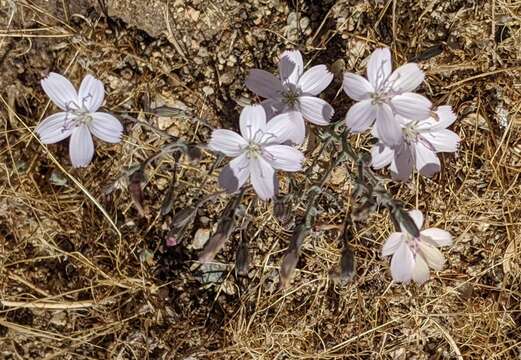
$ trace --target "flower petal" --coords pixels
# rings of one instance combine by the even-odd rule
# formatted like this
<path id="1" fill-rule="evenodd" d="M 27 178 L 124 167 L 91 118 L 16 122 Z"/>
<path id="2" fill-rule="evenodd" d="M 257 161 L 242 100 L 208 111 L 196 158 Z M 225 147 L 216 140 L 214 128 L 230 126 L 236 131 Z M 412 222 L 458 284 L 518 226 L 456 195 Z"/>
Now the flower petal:
<path id="1" fill-rule="evenodd" d="M 346 120 L 346 125 L 350 130 L 350 131 L 355 133 L 362 132 L 366 130 L 371 126 L 374 121 L 376 117 L 376 111 L 375 107 L 370 99 L 366 100 L 363 100 L 351 106 L 346 115 L 345 122 Z"/>
<path id="2" fill-rule="evenodd" d="M 458 148 L 461 138 L 455 133 L 450 130 L 446 129 L 441 129 L 437 131 L 433 131 L 426 133 L 422 133 L 422 137 L 433 147 L 436 152 L 457 152 Z"/>
<path id="3" fill-rule="evenodd" d="M 325 65 L 317 65 L 312 67 L 303 74 L 298 81 L 298 85 L 304 93 L 316 96 L 318 95 L 327 88 L 335 76 L 329 71 Z"/>
<path id="4" fill-rule="evenodd" d="M 395 155 L 390 167 L 392 174 L 394 179 L 402 181 L 407 181 L 409 178 L 412 172 L 414 164 L 413 154 L 410 147 L 406 144 L 402 144 L 398 151 L 395 151 Z"/>
<path id="5" fill-rule="evenodd" d="M 388 78 L 391 74 L 392 70 L 392 65 L 391 54 L 389 48 L 380 48 L 374 50 L 369 59 L 367 67 L 367 77 L 374 89 L 378 89 L 382 87 Z"/>
<path id="6" fill-rule="evenodd" d="M 394 96 L 391 100 L 391 104 L 396 113 L 408 119 L 417 120 L 423 120 L 429 118 L 431 115 L 431 111 L 432 103 L 425 97 L 419 94 L 407 92 L 400 95 Z"/>
<path id="7" fill-rule="evenodd" d="M 248 105 L 243 108 L 240 115 L 240 130 L 243 137 L 248 140 L 260 139 L 264 132 L 266 128 L 266 114 L 264 108 L 260 105 Z"/>
<path id="8" fill-rule="evenodd" d="M 382 249 L 382 256 L 388 256 L 394 254 L 402 243 L 403 241 L 403 234 L 399 232 L 393 232 L 385 242 Z"/>
<path id="9" fill-rule="evenodd" d="M 272 118 L 283 111 L 285 106 L 286 105 L 279 100 L 277 99 L 264 99 L 260 104 L 264 109 L 266 113 L 266 117 L 268 121 L 270 119 Z"/>
<path id="10" fill-rule="evenodd" d="M 244 184 L 248 178 L 250 174 L 249 167 L 249 161 L 246 154 L 241 154 L 241 155 L 231 160 L 229 164 L 222 169 L 218 179 L 219 184 L 225 191 L 229 193 L 233 193 L 239 190 Z"/>
<path id="11" fill-rule="evenodd" d="M 359 75 L 352 73 L 345 73 L 343 77 L 343 89 L 348 96 L 353 99 L 359 101 L 367 99 L 370 97 L 370 93 L 374 92 L 373 86 L 363 77 Z"/>
<path id="12" fill-rule="evenodd" d="M 262 157 L 258 157 L 250 159 L 249 163 L 250 167 L 250 180 L 258 196 L 263 200 L 267 200 L 271 198 L 275 195 L 275 182 L 277 181 L 275 176 L 275 172 L 272 166 Z"/>
<path id="13" fill-rule="evenodd" d="M 279 99 L 280 95 L 283 90 L 281 83 L 274 75 L 266 71 L 259 69 L 252 69 L 249 74 L 245 82 L 246 87 L 251 91 L 259 96 L 266 98 L 275 99 Z"/>
<path id="14" fill-rule="evenodd" d="M 425 76 L 424 72 L 419 68 L 417 64 L 413 63 L 407 63 L 397 68 L 392 74 L 389 79 L 393 92 L 400 94 L 406 92 L 411 92 L 415 90 L 423 81 Z"/>
<path id="15" fill-rule="evenodd" d="M 278 66 L 279 70 L 280 78 L 282 82 L 287 82 L 293 84 L 297 84 L 298 81 L 303 72 L 304 67 L 303 60 L 301 53 L 297 50 L 287 50 L 281 54 Z"/>
<path id="16" fill-rule="evenodd" d="M 421 211 L 417 209 L 413 209 L 413 210 L 408 211 L 409 216 L 412 218 L 416 225 L 418 229 L 421 229 L 423 225 L 424 219 L 423 215 Z"/>
<path id="17" fill-rule="evenodd" d="M 443 269 L 445 261 L 443 254 L 435 247 L 429 244 L 419 241 L 419 249 L 422 256 L 416 256 L 419 257 L 423 257 L 427 264 L 432 268 L 437 271 L 439 271 Z"/>
<path id="18" fill-rule="evenodd" d="M 394 254 L 391 261 L 391 271 L 392 277 L 395 282 L 408 282 L 412 279 L 412 274 L 415 264 L 413 254 L 406 242 L 402 242 Z"/>
<path id="19" fill-rule="evenodd" d="M 241 154 L 240 156 L 236 157 L 230 161 L 229 165 L 237 182 L 236 187 L 237 190 L 241 188 L 244 184 L 248 178 L 250 174 L 249 165 L 249 160 L 246 154 Z"/>
<path id="20" fill-rule="evenodd" d="M 267 142 L 283 143 L 289 140 L 296 144 L 300 144 L 304 142 L 306 130 L 304 120 L 301 114 L 295 111 L 292 111 L 287 113 L 283 113 L 274 117 L 267 123 L 266 132 L 267 138 L 263 139 Z M 275 139 L 272 138 L 274 134 Z"/>
<path id="21" fill-rule="evenodd" d="M 88 128 L 85 124 L 82 124 L 76 127 L 75 127 L 72 133 L 69 144 L 69 153 L 72 165 L 75 167 L 83 167 L 88 165 L 91 161 L 94 154 L 94 146 L 92 137 L 90 132 Z"/>
<path id="22" fill-rule="evenodd" d="M 423 258 L 422 256 L 417 255 L 415 259 L 415 263 L 413 271 L 413 279 L 416 283 L 420 285 L 424 283 L 429 280 L 430 274 L 428 266 L 426 262 Z"/>
<path id="23" fill-rule="evenodd" d="M 328 125 L 334 113 L 334 110 L 329 103 L 322 99 L 317 97 L 309 96 L 300 96 L 298 99 L 299 103 L 299 107 L 302 114 L 305 119 L 317 125 Z"/>
<path id="24" fill-rule="evenodd" d="M 420 142 L 415 145 L 416 169 L 423 175 L 429 177 L 440 171 L 441 167 L 440 162 L 435 152 L 428 148 L 422 143 Z"/>
<path id="25" fill-rule="evenodd" d="M 72 83 L 68 79 L 61 75 L 53 72 L 51 72 L 47 77 L 41 80 L 41 85 L 43 89 L 53 103 L 63 110 L 67 110 L 71 108 L 75 108 L 79 105 L 77 104 L 78 98 L 77 93 Z"/>
<path id="26" fill-rule="evenodd" d="M 96 112 L 91 114 L 93 119 L 89 127 L 89 128 L 93 135 L 102 140 L 111 143 L 120 143 L 123 129 L 121 122 L 115 117 L 108 113 L 100 112 Z"/>
<path id="27" fill-rule="evenodd" d="M 217 129 L 212 132 L 212 135 L 208 145 L 211 150 L 223 153 L 228 156 L 234 157 L 238 156 L 242 153 L 244 148 L 248 145 L 247 141 L 240 135 L 230 130 L 224 129 Z"/>
<path id="28" fill-rule="evenodd" d="M 438 118 L 433 120 L 435 120 L 435 125 L 432 126 L 431 129 L 432 130 L 444 129 L 451 125 L 456 119 L 457 117 L 455 113 L 453 112 L 452 107 L 448 105 L 444 105 L 437 108 L 435 112 L 435 116 Z"/>
<path id="29" fill-rule="evenodd" d="M 390 164 L 393 160 L 395 153 L 393 149 L 380 143 L 375 145 L 371 149 L 371 166 L 376 169 L 380 169 Z"/>
<path id="30" fill-rule="evenodd" d="M 46 118 L 39 124 L 35 130 L 38 134 L 42 143 L 47 144 L 52 144 L 60 141 L 70 136 L 72 132 L 72 128 L 66 129 L 66 125 L 68 113 L 64 112 L 60 112 L 50 116 Z"/>
<path id="31" fill-rule="evenodd" d="M 398 145 L 403 141 L 402 134 L 402 130 L 400 125 L 397 119 L 395 119 L 394 115 L 390 106 L 386 104 L 380 104 L 376 106 L 376 125 L 377 131 L 381 141 L 386 145 L 390 146 L 394 146 Z"/>
<path id="32" fill-rule="evenodd" d="M 300 171 L 302 168 L 302 163 L 304 160 L 304 156 L 302 152 L 290 146 L 284 145 L 269 145 L 264 148 L 263 156 L 273 168 L 278 169 L 285 171 L 292 172 Z"/>
<path id="33" fill-rule="evenodd" d="M 425 230 L 421 231 L 421 237 L 427 237 L 426 241 L 430 242 L 437 246 L 448 246 L 452 245 L 452 235 L 448 232 L 444 230 L 437 228 L 430 228 Z"/>
<path id="34" fill-rule="evenodd" d="M 79 96 L 78 94 L 80 105 L 84 105 L 90 112 L 95 112 L 102 106 L 104 98 L 105 92 L 103 83 L 99 80 L 92 76 L 93 75 L 88 74 L 83 79 L 79 89 Z"/>

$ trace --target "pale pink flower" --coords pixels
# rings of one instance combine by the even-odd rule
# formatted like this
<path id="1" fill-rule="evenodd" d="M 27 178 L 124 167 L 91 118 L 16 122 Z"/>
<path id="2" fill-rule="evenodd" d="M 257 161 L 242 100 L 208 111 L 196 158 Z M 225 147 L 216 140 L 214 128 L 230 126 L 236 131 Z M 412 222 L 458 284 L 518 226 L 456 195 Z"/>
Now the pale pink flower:
<path id="1" fill-rule="evenodd" d="M 406 283 L 412 280 L 419 284 L 426 282 L 429 278 L 429 267 L 439 271 L 443 269 L 445 261 L 443 254 L 436 247 L 447 246 L 452 245 L 452 236 L 447 231 L 436 228 L 431 228 L 421 231 L 419 237 L 415 238 L 401 226 L 402 232 L 398 232 L 392 233 L 383 245 L 382 256 L 388 256 L 392 255 L 391 266 L 391 272 L 393 281 Z M 422 213 L 418 210 L 412 210 L 408 212 L 420 230 L 424 221 Z"/>
<path id="2" fill-rule="evenodd" d="M 279 65 L 279 78 L 266 71 L 258 69 L 252 69 L 244 84 L 253 92 L 266 99 L 261 104 L 265 109 L 269 118 L 278 113 L 292 111 L 291 120 L 294 124 L 294 131 L 289 139 L 296 144 L 301 144 L 305 138 L 305 119 L 317 125 L 328 125 L 335 110 L 325 101 L 317 96 L 332 82 L 334 75 L 330 73 L 325 65 L 317 65 L 304 72 L 304 65 L 301 53 L 297 50 L 283 52 L 280 58 Z"/>
<path id="3" fill-rule="evenodd" d="M 96 111 L 102 106 L 105 92 L 103 83 L 89 74 L 83 79 L 78 93 L 68 79 L 59 74 L 51 72 L 41 83 L 42 87 L 53 103 L 64 111 L 49 116 L 40 123 L 35 130 L 43 143 L 50 144 L 58 142 L 70 136 L 69 145 L 69 151 L 71 162 L 74 167 L 83 167 L 89 164 L 94 154 L 94 145 L 91 133 L 103 141 L 111 143 L 119 143 L 121 139 L 123 128 L 119 120 L 110 114 Z"/>
<path id="4" fill-rule="evenodd" d="M 376 126 L 383 142 L 387 145 L 392 146 L 398 145 L 402 140 L 399 122 L 395 118 L 396 114 L 412 120 L 423 120 L 430 116 L 432 104 L 428 99 L 421 95 L 412 92 L 421 84 L 424 78 L 424 74 L 415 63 L 408 63 L 401 66 L 392 72 L 391 54 L 388 48 L 381 48 L 374 51 L 369 59 L 367 69 L 367 79 L 354 73 L 344 73 L 343 88 L 347 95 L 358 102 L 350 108 L 346 116 L 347 127 L 353 132 L 361 132 L 366 130 L 376 121 Z"/>
<path id="5" fill-rule="evenodd" d="M 214 130 L 209 143 L 209 148 L 234 158 L 222 171 L 219 180 L 222 186 L 229 192 L 234 192 L 243 186 L 248 178 L 259 197 L 263 200 L 271 199 L 276 193 L 278 184 L 275 169 L 291 172 L 295 172 L 301 170 L 304 155 L 298 150 L 290 146 L 280 144 L 287 141 L 293 130 L 293 125 L 291 119 L 291 114 L 281 114 L 275 117 L 267 123 L 265 111 L 261 105 L 245 106 L 240 115 L 240 134 L 230 130 L 222 129 Z"/>
<path id="6" fill-rule="evenodd" d="M 434 112 L 434 116 L 424 120 L 412 120 L 397 116 L 400 123 L 404 141 L 399 145 L 395 147 L 389 147 L 383 143 L 379 143 L 373 146 L 371 150 L 372 160 L 372 166 L 377 169 L 388 166 L 394 178 L 404 181 L 408 180 L 414 168 L 423 175 L 429 177 L 440 170 L 440 162 L 437 153 L 442 152 L 456 152 L 461 138 L 455 133 L 445 128 L 449 126 L 456 120 L 456 116 L 453 112 L 450 106 L 441 106 Z M 373 135 L 378 138 L 380 134 L 377 129 L 373 129 Z"/>

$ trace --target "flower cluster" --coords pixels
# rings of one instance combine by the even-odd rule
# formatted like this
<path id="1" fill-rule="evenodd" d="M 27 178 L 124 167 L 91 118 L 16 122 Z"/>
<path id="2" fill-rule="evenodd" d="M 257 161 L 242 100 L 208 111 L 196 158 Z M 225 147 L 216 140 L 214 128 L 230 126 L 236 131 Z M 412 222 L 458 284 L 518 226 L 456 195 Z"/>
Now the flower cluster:
<path id="1" fill-rule="evenodd" d="M 253 69 L 246 80 L 246 86 L 257 95 L 266 98 L 260 105 L 248 106 L 243 109 L 240 116 L 240 135 L 229 130 L 214 130 L 208 148 L 234 158 L 222 171 L 219 179 L 221 186 L 232 193 L 242 187 L 248 178 L 259 197 L 264 200 L 272 199 L 277 192 L 278 184 L 274 171 L 276 169 L 291 172 L 300 171 L 304 157 L 301 152 L 284 143 L 303 144 L 306 133 L 305 119 L 317 125 L 328 125 L 334 113 L 333 107 L 317 96 L 333 81 L 333 74 L 328 71 L 325 65 L 317 65 L 304 72 L 303 58 L 298 50 L 286 51 L 281 55 L 279 63 L 279 79 L 265 70 Z"/>
<path id="2" fill-rule="evenodd" d="M 406 181 L 410 176 L 414 167 L 424 176 L 430 176 L 440 170 L 440 163 L 436 153 L 441 152 L 456 152 L 460 140 L 457 134 L 445 128 L 454 122 L 456 118 L 450 106 L 441 106 L 436 110 L 432 110 L 432 103 L 425 97 L 414 92 L 424 80 L 424 74 L 416 64 L 412 63 L 405 64 L 392 71 L 391 55 L 388 48 L 375 50 L 369 59 L 367 67 L 367 79 L 357 74 L 347 73 L 344 76 L 343 88 L 347 95 L 358 102 L 350 108 L 346 116 L 346 125 L 354 133 L 365 131 L 375 124 L 371 133 L 380 141 L 372 149 L 372 166 L 377 169 L 389 166 L 394 178 Z"/>
<path id="3" fill-rule="evenodd" d="M 305 142 L 307 121 L 319 126 L 329 126 L 334 114 L 333 106 L 318 96 L 333 82 L 333 75 L 325 65 L 316 65 L 305 71 L 302 55 L 298 50 L 289 50 L 281 55 L 278 66 L 279 77 L 260 69 L 252 70 L 246 80 L 246 86 L 253 92 L 264 99 L 260 104 L 247 106 L 242 109 L 239 120 L 239 133 L 226 129 L 215 129 L 208 144 L 209 149 L 233 158 L 222 170 L 218 182 L 228 192 L 233 193 L 250 183 L 260 199 L 269 201 L 278 193 L 277 171 L 296 172 L 302 169 L 305 155 L 296 147 Z M 394 178 L 407 181 L 414 168 L 423 176 L 430 176 L 440 170 L 439 152 L 456 152 L 460 141 L 458 135 L 447 129 L 457 118 L 448 105 L 434 108 L 430 100 L 414 92 L 424 80 L 424 74 L 416 64 L 408 63 L 392 71 L 391 55 L 388 48 L 375 50 L 368 60 L 367 78 L 351 73 L 344 74 L 343 89 L 356 102 L 346 114 L 346 126 L 353 133 L 362 132 L 372 127 L 372 133 L 378 140 L 371 150 L 371 165 L 377 170 L 388 166 Z M 70 137 L 69 148 L 71 162 L 74 167 L 88 166 L 94 156 L 93 136 L 110 143 L 121 142 L 123 127 L 119 120 L 107 113 L 98 111 L 104 100 L 104 84 L 90 75 L 85 76 L 77 92 L 69 80 L 54 72 L 40 82 L 47 95 L 62 111 L 45 118 L 35 129 L 43 143 L 52 144 Z M 423 223 L 423 215 L 417 209 L 406 213 L 401 209 L 402 219 L 407 225 L 391 235 L 383 246 L 382 256 L 392 255 L 391 272 L 394 281 L 423 283 L 429 279 L 429 267 L 439 271 L 443 268 L 444 259 L 437 247 L 451 245 L 452 237 L 448 232 L 435 228 L 419 231 Z M 212 248 L 205 253 L 212 258 L 232 231 L 233 217 L 228 209 L 227 221 L 221 221 L 226 231 L 210 241 Z M 285 267 L 288 271 L 296 266 L 301 239 L 311 225 L 301 226 Z M 339 164 L 333 161 L 331 168 Z"/>

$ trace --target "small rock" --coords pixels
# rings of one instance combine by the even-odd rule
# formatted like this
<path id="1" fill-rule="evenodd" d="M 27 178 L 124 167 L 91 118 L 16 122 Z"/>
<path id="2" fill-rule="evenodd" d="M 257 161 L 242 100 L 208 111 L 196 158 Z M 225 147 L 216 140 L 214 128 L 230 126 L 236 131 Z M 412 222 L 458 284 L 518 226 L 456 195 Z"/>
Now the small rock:
<path id="1" fill-rule="evenodd" d="M 210 229 L 206 228 L 200 228 L 196 231 L 192 244 L 192 248 L 197 249 L 202 249 L 208 240 L 210 235 Z"/>
<path id="2" fill-rule="evenodd" d="M 55 312 L 50 320 L 50 323 L 55 326 L 60 327 L 64 327 L 67 323 L 67 315 L 65 311 L 57 311 L 59 312 Z"/>
<path id="3" fill-rule="evenodd" d="M 213 88 L 209 86 L 204 86 L 206 87 L 202 87 L 204 88 L 202 89 L 206 96 L 210 96 L 214 94 L 214 90 Z"/>

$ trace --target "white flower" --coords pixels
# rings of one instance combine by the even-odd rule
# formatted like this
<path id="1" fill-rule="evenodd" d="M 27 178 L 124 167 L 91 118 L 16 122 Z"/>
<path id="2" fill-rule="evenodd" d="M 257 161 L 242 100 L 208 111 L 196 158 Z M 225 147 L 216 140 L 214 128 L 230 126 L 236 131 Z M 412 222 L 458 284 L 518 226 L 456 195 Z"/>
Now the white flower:
<path id="1" fill-rule="evenodd" d="M 275 173 L 275 169 L 293 172 L 301 170 L 304 155 L 298 150 L 290 146 L 280 144 L 288 140 L 289 136 L 293 130 L 293 125 L 291 121 L 291 114 L 280 114 L 267 123 L 265 111 L 261 105 L 245 106 L 240 115 L 240 135 L 234 131 L 223 129 L 214 130 L 209 143 L 209 148 L 234 158 L 223 170 L 219 179 L 222 186 L 229 192 L 233 192 L 242 187 L 249 178 L 258 196 L 263 200 L 270 199 L 275 195 L 278 183 Z"/>
<path id="2" fill-rule="evenodd" d="M 79 92 L 77 92 L 71 82 L 60 74 L 50 73 L 41 83 L 42 87 L 51 100 L 63 111 L 49 116 L 40 123 L 35 130 L 43 143 L 50 144 L 58 142 L 70 136 L 69 147 L 70 159 L 74 167 L 81 167 L 89 165 L 94 153 L 94 146 L 91 133 L 101 140 L 111 143 L 118 143 L 121 139 L 123 128 L 118 119 L 107 113 L 97 111 L 102 105 L 104 98 L 104 84 L 89 74 L 84 78 L 80 86 Z"/>
<path id="3" fill-rule="evenodd" d="M 371 149 L 372 161 L 372 166 L 377 169 L 389 166 L 394 178 L 404 181 L 408 180 L 414 167 L 423 175 L 429 177 L 440 170 L 440 162 L 436 154 L 439 152 L 456 152 L 460 141 L 459 135 L 445 128 L 449 126 L 456 120 L 456 116 L 453 112 L 450 106 L 440 106 L 434 114 L 434 116 L 424 120 L 409 120 L 397 115 L 397 119 L 401 122 L 401 129 L 404 140 L 401 144 L 395 147 L 390 147 L 382 143 L 377 144 Z M 373 129 L 373 135 L 379 137 L 378 129 Z"/>
<path id="4" fill-rule="evenodd" d="M 252 69 L 244 84 L 253 92 L 262 97 L 267 98 L 261 104 L 265 109 L 269 118 L 276 114 L 283 112 L 293 111 L 291 120 L 294 124 L 294 131 L 289 139 L 296 144 L 301 144 L 305 138 L 305 119 L 317 125 L 328 125 L 335 110 L 325 101 L 317 96 L 332 82 L 334 75 L 327 70 L 326 65 L 315 65 L 305 72 L 303 72 L 304 67 L 302 55 L 298 50 L 285 51 L 281 56 L 278 67 L 280 79 L 266 71 L 258 69 Z"/>
<path id="5" fill-rule="evenodd" d="M 447 231 L 436 228 L 431 228 L 421 231 L 419 237 L 415 238 L 410 234 L 401 226 L 402 232 L 396 232 L 391 234 L 384 244 L 382 251 L 382 256 L 388 256 L 392 255 L 391 266 L 391 273 L 394 281 L 408 283 L 411 279 L 420 285 L 429 279 L 429 266 L 437 271 L 443 270 L 445 260 L 442 253 L 436 248 L 442 246 L 448 246 L 452 245 L 452 236 Z M 420 230 L 423 223 L 423 214 L 418 210 L 412 210 L 408 212 Z"/>
<path id="6" fill-rule="evenodd" d="M 423 96 L 412 92 L 421 84 L 424 78 L 424 74 L 415 63 L 408 63 L 401 66 L 392 72 L 391 54 L 388 48 L 381 48 L 374 51 L 368 60 L 367 75 L 368 80 L 361 76 L 353 73 L 344 73 L 343 88 L 347 95 L 358 102 L 350 108 L 346 116 L 347 127 L 354 132 L 361 132 L 367 130 L 376 119 L 376 126 L 383 142 L 387 145 L 392 146 L 398 145 L 402 141 L 399 123 L 395 118 L 395 113 L 409 119 L 420 120 L 428 118 L 431 112 L 431 102 Z"/>

